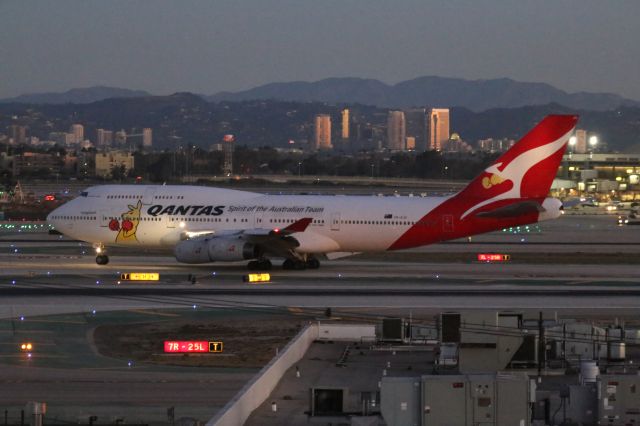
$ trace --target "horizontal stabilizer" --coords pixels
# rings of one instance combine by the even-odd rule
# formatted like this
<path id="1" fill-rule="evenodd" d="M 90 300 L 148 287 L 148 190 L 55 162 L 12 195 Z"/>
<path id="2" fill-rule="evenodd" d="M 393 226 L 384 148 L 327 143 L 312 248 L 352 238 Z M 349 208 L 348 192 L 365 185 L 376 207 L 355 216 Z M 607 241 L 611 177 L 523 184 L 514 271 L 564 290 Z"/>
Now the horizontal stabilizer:
<path id="1" fill-rule="evenodd" d="M 502 218 L 523 216 L 524 215 L 534 213 L 540 213 L 545 211 L 544 207 L 539 203 L 535 201 L 524 201 L 515 203 L 506 206 L 476 214 L 477 217 L 486 218 Z"/>

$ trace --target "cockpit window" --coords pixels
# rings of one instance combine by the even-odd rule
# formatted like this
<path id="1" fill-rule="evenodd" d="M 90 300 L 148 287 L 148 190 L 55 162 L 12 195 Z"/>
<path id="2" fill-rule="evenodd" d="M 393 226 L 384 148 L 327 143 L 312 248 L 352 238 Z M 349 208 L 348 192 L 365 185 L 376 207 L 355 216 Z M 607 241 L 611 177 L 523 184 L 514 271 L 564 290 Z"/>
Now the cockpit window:
<path id="1" fill-rule="evenodd" d="M 86 197 L 88 196 L 88 192 L 86 191 L 82 191 L 80 194 L 81 197 Z"/>

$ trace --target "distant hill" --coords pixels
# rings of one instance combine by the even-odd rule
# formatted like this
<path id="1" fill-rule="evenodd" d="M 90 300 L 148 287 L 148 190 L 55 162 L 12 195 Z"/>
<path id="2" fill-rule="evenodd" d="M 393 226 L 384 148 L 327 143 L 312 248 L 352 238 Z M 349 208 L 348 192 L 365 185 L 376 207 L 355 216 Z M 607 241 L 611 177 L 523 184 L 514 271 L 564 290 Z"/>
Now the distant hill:
<path id="1" fill-rule="evenodd" d="M 104 86 L 92 86 L 94 87 L 72 89 L 68 91 L 60 93 L 39 93 L 22 95 L 12 98 L 0 99 L 0 103 L 15 103 L 38 104 L 65 104 L 69 103 L 78 104 L 85 104 L 111 98 L 126 98 L 150 96 L 149 92 Z"/>
<path id="2" fill-rule="evenodd" d="M 208 149 L 229 133 L 234 134 L 238 144 L 253 147 L 290 147 L 289 140 L 304 143 L 312 138 L 314 116 L 321 113 L 330 115 L 339 124 L 341 105 L 316 102 L 297 102 L 266 100 L 211 103 L 194 93 L 177 93 L 167 96 L 147 96 L 131 98 L 112 98 L 86 104 L 28 104 L 12 103 L 0 104 L 0 133 L 4 133 L 16 118 L 29 126 L 28 135 L 47 140 L 51 131 L 66 131 L 73 123 L 83 123 L 86 136 L 93 140 L 97 128 L 115 130 L 124 129 L 128 131 L 149 127 L 153 129 L 153 145 L 157 148 L 174 148 L 181 145 L 196 145 Z M 520 138 L 547 114 L 570 113 L 580 115 L 579 127 L 594 133 L 613 150 L 632 152 L 640 145 L 640 107 L 624 107 L 608 111 L 577 109 L 554 103 L 514 108 L 499 108 L 475 112 L 467 108 L 452 107 L 450 116 L 451 130 L 460 134 L 463 139 L 473 144 L 480 138 Z M 364 144 L 374 144 L 379 137 L 370 129 L 386 127 L 387 109 L 357 104 L 348 104 L 361 126 L 359 133 Z M 140 139 L 130 139 L 133 144 L 139 143 Z M 334 132 L 339 131 L 339 125 L 335 125 Z"/>
<path id="3" fill-rule="evenodd" d="M 377 80 L 356 78 L 331 78 L 313 82 L 273 83 L 238 92 L 221 92 L 205 98 L 210 101 L 238 101 L 264 99 L 304 102 L 355 103 L 390 108 L 406 108 L 416 106 L 462 107 L 476 112 L 496 108 L 513 108 L 554 103 L 575 109 L 602 111 L 610 110 L 624 106 L 640 106 L 640 102 L 624 98 L 618 95 L 607 93 L 568 93 L 545 83 L 535 83 L 519 82 L 506 78 L 486 80 L 469 80 L 428 76 L 406 81 L 393 85 L 388 85 Z"/>

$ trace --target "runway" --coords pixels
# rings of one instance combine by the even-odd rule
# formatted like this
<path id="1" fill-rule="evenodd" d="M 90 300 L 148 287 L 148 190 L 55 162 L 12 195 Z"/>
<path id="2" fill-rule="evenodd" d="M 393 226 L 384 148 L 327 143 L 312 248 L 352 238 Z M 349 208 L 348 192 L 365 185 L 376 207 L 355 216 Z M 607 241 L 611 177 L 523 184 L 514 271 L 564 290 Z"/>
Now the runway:
<path id="1" fill-rule="evenodd" d="M 102 324 L 143 324 L 192 320 L 222 316 L 258 322 L 262 315 L 287 313 L 292 318 L 307 321 L 325 318 L 329 307 L 334 318 L 379 320 L 388 315 L 432 320 L 439 312 L 472 309 L 526 312 L 535 318 L 541 310 L 548 316 L 636 320 L 640 302 L 640 271 L 636 260 L 640 252 L 640 229 L 617 227 L 612 216 L 575 216 L 525 229 L 511 230 L 400 252 L 359 256 L 341 260 L 323 261 L 319 270 L 283 271 L 275 260 L 270 283 L 250 284 L 242 281 L 247 271 L 245 262 L 198 265 L 179 264 L 170 254 L 112 249 L 108 266 L 96 265 L 91 246 L 44 233 L 0 234 L 0 333 L 4 338 L 0 353 L 0 398 L 13 413 L 28 400 L 48 401 L 51 411 L 62 418 L 86 421 L 88 412 L 106 418 L 116 413 L 128 421 L 165 421 L 167 407 L 176 406 L 176 416 L 187 415 L 207 420 L 254 374 L 256 370 L 170 367 L 149 364 L 129 366 L 126 359 L 105 357 L 93 345 L 94 328 Z M 159 282 L 131 282 L 120 279 L 124 272 L 159 272 Z M 512 259 L 506 263 L 478 263 L 477 253 L 508 253 Z M 29 361 L 15 347 L 26 338 L 37 343 L 36 357 Z"/>
<path id="2" fill-rule="evenodd" d="M 245 262 L 198 265 L 179 264 L 172 256 L 155 253 L 136 254 L 126 250 L 114 250 L 109 265 L 96 266 L 92 250 L 86 244 L 43 233 L 26 233 L 0 236 L 0 288 L 4 297 L 0 301 L 1 317 L 119 309 L 241 305 L 388 309 L 417 308 L 584 309 L 632 309 L 640 307 L 640 271 L 635 260 L 640 252 L 640 229 L 616 226 L 615 216 L 569 216 L 525 229 L 511 230 L 406 251 L 370 255 L 324 262 L 319 270 L 283 271 L 275 260 L 269 284 L 246 284 L 241 279 L 247 272 Z M 121 281 L 122 272 L 158 272 L 161 278 L 156 283 L 138 283 Z M 476 260 L 476 254 L 482 252 L 509 253 L 512 261 L 505 263 L 481 263 Z"/>

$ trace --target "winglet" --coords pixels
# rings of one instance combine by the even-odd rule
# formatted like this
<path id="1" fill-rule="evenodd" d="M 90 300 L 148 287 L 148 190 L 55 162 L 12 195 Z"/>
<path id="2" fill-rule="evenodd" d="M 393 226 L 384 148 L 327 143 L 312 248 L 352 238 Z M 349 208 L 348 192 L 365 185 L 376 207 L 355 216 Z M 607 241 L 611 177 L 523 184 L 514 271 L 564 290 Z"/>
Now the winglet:
<path id="1" fill-rule="evenodd" d="M 291 224 L 285 228 L 280 231 L 287 233 L 304 232 L 309 225 L 310 225 L 313 220 L 313 218 L 303 218 Z"/>

